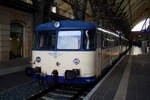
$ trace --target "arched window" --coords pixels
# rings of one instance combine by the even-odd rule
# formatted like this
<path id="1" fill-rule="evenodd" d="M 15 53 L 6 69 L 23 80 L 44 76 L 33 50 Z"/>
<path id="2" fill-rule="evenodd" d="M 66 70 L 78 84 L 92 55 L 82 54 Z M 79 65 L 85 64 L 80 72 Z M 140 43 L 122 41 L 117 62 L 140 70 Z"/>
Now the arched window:
<path id="1" fill-rule="evenodd" d="M 11 23 L 10 26 L 10 38 L 9 36 L 10 42 L 10 59 L 17 58 L 18 57 L 22 57 L 23 55 L 23 26 L 21 24 L 17 23 Z"/>
<path id="2" fill-rule="evenodd" d="M 17 23 L 11 23 L 10 32 L 13 33 L 23 33 L 23 26 L 21 24 Z"/>

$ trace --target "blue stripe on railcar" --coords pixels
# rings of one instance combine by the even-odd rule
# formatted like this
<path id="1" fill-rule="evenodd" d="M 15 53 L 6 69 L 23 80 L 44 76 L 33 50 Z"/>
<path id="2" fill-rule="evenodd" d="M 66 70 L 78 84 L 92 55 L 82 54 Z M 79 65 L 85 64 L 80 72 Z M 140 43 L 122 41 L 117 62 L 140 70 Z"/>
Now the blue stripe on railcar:
<path id="1" fill-rule="evenodd" d="M 96 80 L 96 76 L 94 75 L 95 76 L 87 77 L 77 77 L 76 79 L 72 80 L 67 80 L 62 76 L 58 76 L 58 82 L 61 83 L 75 84 L 88 84 L 94 82 Z M 34 80 L 35 79 L 38 79 L 43 80 L 49 82 L 53 82 L 53 77 L 51 75 L 43 76 L 43 77 L 38 74 L 37 74 L 33 75 Z"/>

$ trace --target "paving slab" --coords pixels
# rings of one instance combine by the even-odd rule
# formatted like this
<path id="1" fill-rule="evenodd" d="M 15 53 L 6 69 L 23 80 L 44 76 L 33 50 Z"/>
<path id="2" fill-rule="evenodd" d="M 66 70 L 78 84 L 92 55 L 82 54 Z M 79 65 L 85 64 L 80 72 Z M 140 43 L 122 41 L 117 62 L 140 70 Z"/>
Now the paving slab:
<path id="1" fill-rule="evenodd" d="M 85 97 L 85 99 L 94 100 L 150 100 L 150 76 L 150 56 L 148 53 L 147 55 L 145 54 L 140 53 L 141 49 L 137 47 L 133 47 L 130 51 L 119 64 L 117 64 L 105 78 L 99 82 L 97 86 Z"/>

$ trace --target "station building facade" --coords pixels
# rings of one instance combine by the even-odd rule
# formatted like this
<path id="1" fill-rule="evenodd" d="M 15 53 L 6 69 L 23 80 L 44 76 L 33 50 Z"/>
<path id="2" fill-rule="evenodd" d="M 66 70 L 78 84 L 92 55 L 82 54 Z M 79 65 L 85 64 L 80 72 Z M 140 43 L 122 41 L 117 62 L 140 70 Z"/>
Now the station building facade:
<path id="1" fill-rule="evenodd" d="M 21 57 L 25 58 L 26 57 L 30 57 L 33 45 L 33 14 L 31 13 L 26 12 L 11 8 L 10 8 L 6 6 L 0 5 L 0 61 L 7 61 L 11 59 L 18 58 L 16 57 Z"/>
<path id="2" fill-rule="evenodd" d="M 0 62 L 3 62 L 8 61 L 12 59 L 20 58 L 24 58 L 31 57 L 32 55 L 32 51 L 34 43 L 34 16 L 32 0 L 22 0 L 19 2 L 16 1 L 17 4 L 14 4 L 14 3 L 10 1 L 6 2 L 7 1 L 3 0 L 1 1 L 0 2 Z M 50 19 L 53 21 L 58 20 L 62 20 L 69 19 L 69 18 L 65 16 L 61 16 L 61 15 L 57 13 L 51 13 Z M 22 7 L 20 6 L 23 5 Z"/>
<path id="3" fill-rule="evenodd" d="M 0 0 L 0 62 L 3 62 L 8 61 L 12 59 L 19 58 L 25 58 L 30 57 L 32 56 L 32 52 L 34 41 L 34 19 L 35 17 L 33 13 L 34 13 L 34 10 L 32 0 L 22 0 L 18 1 L 13 0 L 8 1 L 8 2 L 4 0 Z M 50 21 L 74 19 L 74 15 L 71 6 L 62 1 L 58 0 L 54 0 L 55 2 L 53 3 L 51 8 L 55 8 L 53 13 L 53 9 L 49 9 L 51 10 Z M 86 12 L 91 12 L 89 2 L 87 6 L 87 8 L 88 8 Z M 90 18 L 89 20 L 87 16 L 85 19 L 86 21 L 90 21 Z M 12 2 L 16 2 L 16 4 L 14 3 Z"/>

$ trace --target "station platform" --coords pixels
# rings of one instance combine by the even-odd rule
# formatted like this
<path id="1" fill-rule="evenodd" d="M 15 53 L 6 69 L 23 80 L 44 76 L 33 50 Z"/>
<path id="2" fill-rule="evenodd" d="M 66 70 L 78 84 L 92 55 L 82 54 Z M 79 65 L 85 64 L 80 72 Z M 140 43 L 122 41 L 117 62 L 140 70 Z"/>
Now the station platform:
<path id="1" fill-rule="evenodd" d="M 150 60 L 150 55 L 148 54 L 142 54 L 141 49 L 137 47 L 132 47 L 132 48 L 127 55 L 124 56 L 108 73 L 96 86 L 92 89 L 84 99 L 85 100 L 150 100 Z"/>
<path id="2" fill-rule="evenodd" d="M 9 89 L 14 88 L 18 86 L 26 83 L 32 81 L 32 78 L 25 75 L 25 71 L 19 71 L 17 72 L 5 75 L 0 76 L 0 92 L 2 92 Z"/>
<path id="3" fill-rule="evenodd" d="M 0 62 L 0 92 L 2 92 L 2 91 L 10 89 L 23 84 L 27 82 L 32 81 L 32 78 L 26 76 L 25 73 L 25 68 L 29 66 L 31 66 L 30 63 L 31 58 L 18 58 L 16 59 L 11 60 L 4 62 Z"/>
<path id="4" fill-rule="evenodd" d="M 29 57 L 27 58 L 18 58 L 3 62 L 0 62 L 0 76 L 5 75 L 12 73 L 18 72 L 21 71 L 22 71 L 26 68 L 24 67 L 30 66 L 30 64 L 31 58 Z"/>

